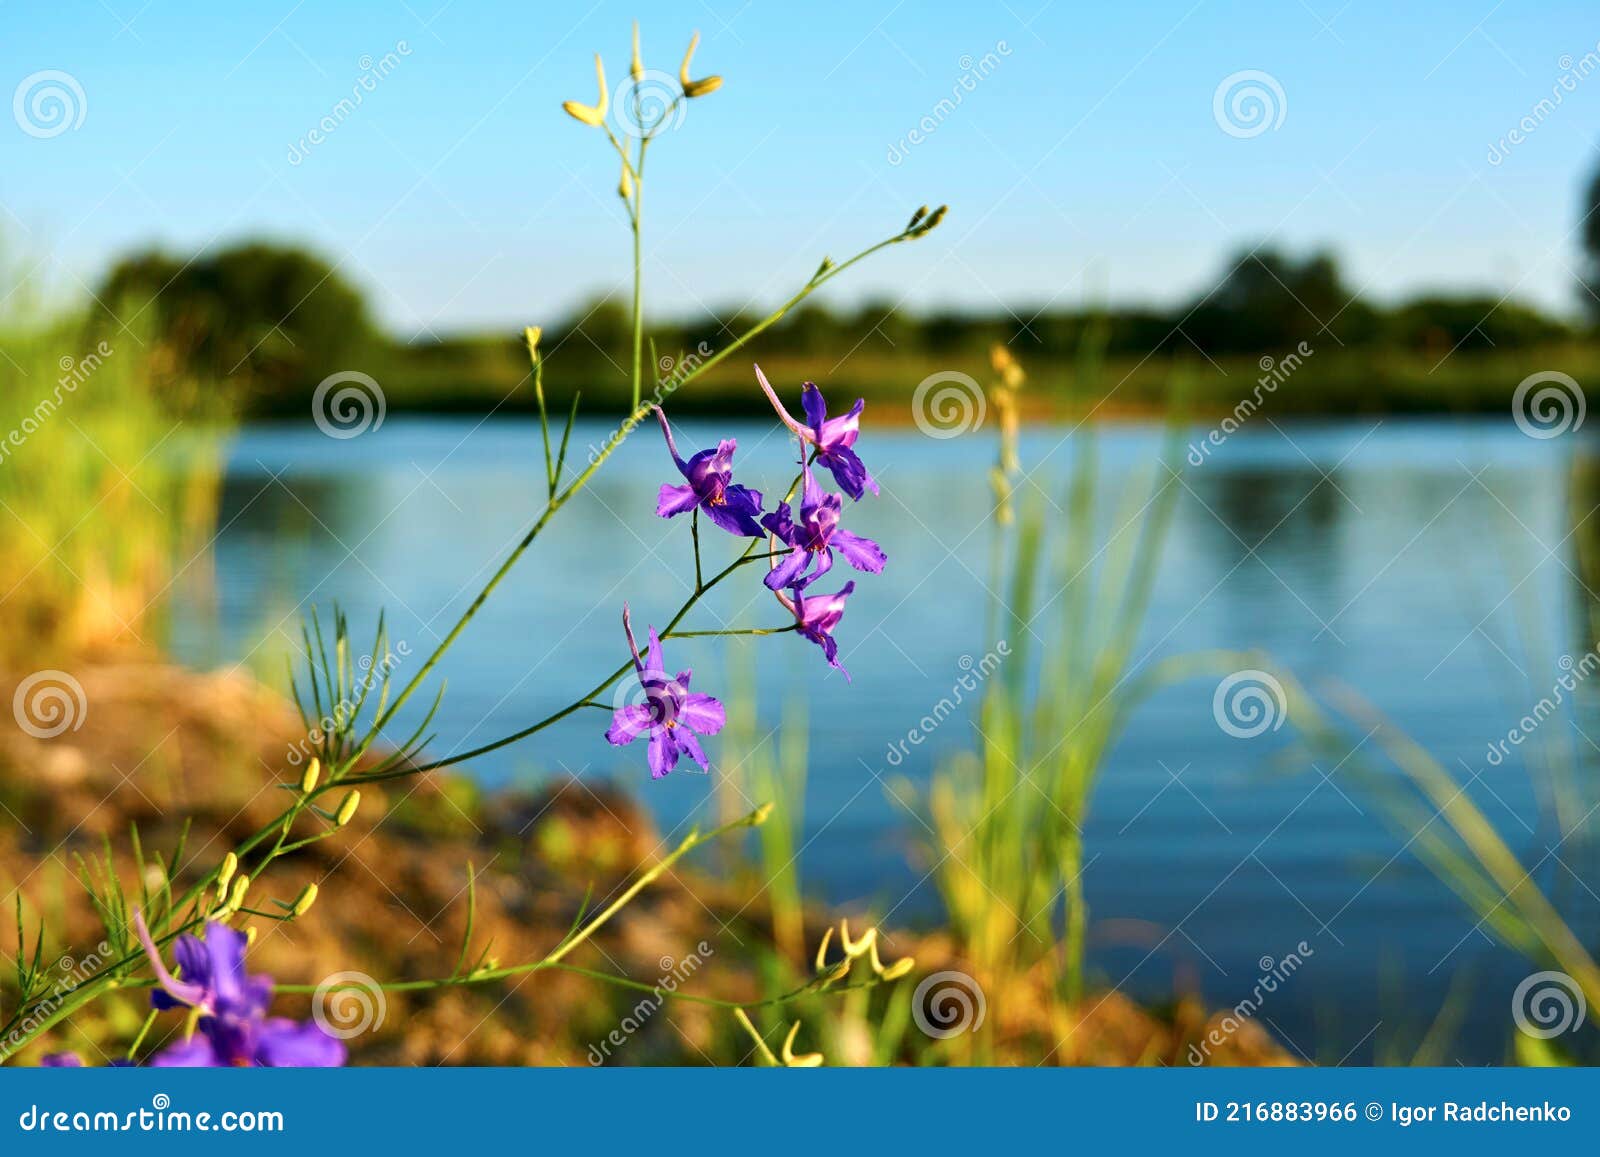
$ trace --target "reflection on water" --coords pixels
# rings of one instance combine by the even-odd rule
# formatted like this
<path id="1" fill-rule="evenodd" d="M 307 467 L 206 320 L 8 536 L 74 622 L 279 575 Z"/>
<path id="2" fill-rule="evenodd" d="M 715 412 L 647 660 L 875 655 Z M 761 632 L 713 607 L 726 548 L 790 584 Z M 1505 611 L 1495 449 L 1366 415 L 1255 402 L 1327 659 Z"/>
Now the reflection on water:
<path id="1" fill-rule="evenodd" d="M 1484 754 L 1555 682 L 1560 657 L 1589 650 L 1598 529 L 1586 515 L 1600 500 L 1595 468 L 1572 462 L 1569 442 L 1525 439 L 1510 423 L 1392 422 L 1263 427 L 1236 434 L 1199 468 L 1189 468 L 1140 647 L 1142 661 L 1193 650 L 1262 648 L 1315 686 L 1337 681 L 1358 689 L 1464 779 L 1481 770 L 1482 807 L 1592 939 L 1597 923 L 1587 830 L 1562 840 L 1534 776 L 1548 762 L 1528 747 L 1494 768 Z M 1087 834 L 1086 885 L 1097 929 L 1091 961 L 1105 980 L 1151 996 L 1170 993 L 1175 974 L 1227 1005 L 1248 995 L 1264 964 L 1308 943 L 1315 955 L 1263 1012 L 1283 1040 L 1324 1061 L 1424 1030 L 1458 976 L 1469 998 L 1453 1060 L 1500 1060 L 1513 987 L 1531 969 L 1478 932 L 1460 904 L 1407 855 L 1375 803 L 1340 781 L 1338 767 L 1288 769 L 1273 760 L 1292 730 L 1241 741 L 1212 719 L 1212 685 L 1168 687 L 1141 708 L 1102 776 Z M 235 444 L 216 549 L 216 607 L 178 618 L 175 645 L 191 663 L 258 663 L 276 675 L 308 604 L 342 603 L 359 633 L 385 609 L 393 636 L 423 655 L 451 625 L 536 511 L 542 484 L 534 432 L 525 423 L 394 419 L 376 433 L 342 443 L 308 429 L 254 428 Z M 860 586 L 839 635 L 853 685 L 827 670 L 815 648 L 791 636 L 753 642 L 762 708 L 775 728 L 787 696 L 807 695 L 812 730 L 803 873 L 813 891 L 908 921 L 936 916 L 919 821 L 887 794 L 880 776 L 925 781 L 936 762 L 970 737 L 953 721 L 891 767 L 886 754 L 994 641 L 985 637 L 989 443 L 979 436 L 940 442 L 907 432 L 871 435 L 870 453 L 885 493 L 846 511 L 851 527 L 884 543 L 891 560 L 885 577 Z M 520 728 L 617 664 L 623 599 L 641 621 L 663 621 L 694 581 L 686 528 L 653 518 L 655 490 L 672 470 L 657 441 L 633 438 L 537 545 L 441 667 L 450 684 L 434 747 L 443 754 Z M 631 782 L 667 830 L 709 814 L 711 780 L 686 773 L 652 785 L 636 751 L 608 748 L 598 712 L 486 757 L 473 771 L 489 783 L 567 774 Z M 1117 427 L 1100 438 L 1104 533 L 1126 484 L 1151 467 L 1162 439 L 1154 428 Z M 700 626 L 781 624 L 783 616 L 753 574 L 711 597 Z M 787 448 L 768 426 L 739 426 L 741 480 L 775 491 L 786 483 Z M 1587 800 L 1597 751 L 1582 702 L 1576 715 L 1548 723 L 1539 739 L 1580 771 L 1573 781 Z M 1024 438 L 1023 462 L 1039 464 L 1030 493 L 1060 501 L 1075 447 L 1045 428 Z M 673 643 L 672 662 L 695 667 L 697 689 L 719 690 L 730 658 L 715 640 Z M 730 429 L 688 424 L 681 437 L 695 446 Z M 708 565 L 733 552 L 730 540 L 708 537 Z M 604 436 L 599 427 L 574 434 L 580 447 Z"/>

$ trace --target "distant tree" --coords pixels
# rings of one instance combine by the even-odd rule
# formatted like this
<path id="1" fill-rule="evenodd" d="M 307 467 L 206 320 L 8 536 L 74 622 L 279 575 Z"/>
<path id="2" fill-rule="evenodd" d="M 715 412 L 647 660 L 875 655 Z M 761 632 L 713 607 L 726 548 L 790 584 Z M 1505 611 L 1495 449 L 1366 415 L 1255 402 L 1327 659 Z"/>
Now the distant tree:
<path id="1" fill-rule="evenodd" d="M 1600 171 L 1597 171 L 1587 187 L 1583 201 L 1582 238 L 1584 265 L 1579 287 L 1579 295 L 1583 308 L 1596 324 L 1600 324 Z"/>
<path id="2" fill-rule="evenodd" d="M 154 251 L 125 258 L 112 268 L 95 294 L 101 306 L 95 324 L 113 333 L 127 327 L 152 332 L 159 350 L 158 364 L 174 378 L 228 384 L 273 404 L 310 389 L 331 372 L 360 368 L 361 355 L 370 349 L 375 335 L 362 295 L 321 258 L 298 248 L 253 242 L 185 261 Z"/>
<path id="3" fill-rule="evenodd" d="M 1342 342 L 1339 322 L 1341 313 L 1353 296 L 1343 283 L 1335 259 L 1328 253 L 1317 253 L 1298 261 L 1276 250 L 1255 249 L 1233 258 L 1222 281 L 1192 307 L 1182 325 L 1185 334 L 1209 354 L 1279 350 L 1306 341 L 1313 346 L 1337 343 L 1324 332 L 1324 325 Z"/>

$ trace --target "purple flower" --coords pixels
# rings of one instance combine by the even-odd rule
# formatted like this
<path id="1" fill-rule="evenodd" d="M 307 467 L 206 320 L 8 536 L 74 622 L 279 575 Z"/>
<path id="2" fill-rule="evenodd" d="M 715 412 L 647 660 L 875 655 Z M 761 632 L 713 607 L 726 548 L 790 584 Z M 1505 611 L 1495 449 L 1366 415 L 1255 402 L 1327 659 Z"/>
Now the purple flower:
<path id="1" fill-rule="evenodd" d="M 794 616 L 800 634 L 821 646 L 829 664 L 843 673 L 848 682 L 850 677 L 837 659 L 837 642 L 830 633 L 842 619 L 846 600 L 853 592 L 856 583 L 849 581 L 837 594 L 807 596 L 797 588 L 791 596 L 782 591 L 777 592 L 778 599 Z"/>
<path id="2" fill-rule="evenodd" d="M 75 1053 L 71 1051 L 48 1054 L 41 1058 L 40 1067 L 60 1067 L 67 1068 L 84 1067 L 84 1061 Z"/>
<path id="3" fill-rule="evenodd" d="M 336 1067 L 345 1063 L 344 1043 L 324 1033 L 318 1025 L 265 1016 L 273 993 L 270 977 L 249 975 L 243 966 L 247 937 L 219 922 L 208 921 L 204 939 L 185 934 L 179 937 L 174 949 L 182 979 L 167 970 L 141 914 L 135 913 L 135 928 L 161 988 L 152 993 L 152 1006 L 158 1009 L 189 1007 L 201 1012 L 195 1035 L 158 1053 L 149 1063 L 155 1067 Z"/>
<path id="4" fill-rule="evenodd" d="M 819 388 L 811 381 L 802 385 L 802 406 L 809 425 L 801 425 L 786 410 L 760 368 L 755 366 L 758 381 L 782 420 L 802 441 L 815 447 L 814 462 L 830 471 L 838 485 L 854 500 L 859 500 L 866 488 L 878 495 L 879 487 L 853 449 L 859 433 L 859 421 L 865 401 L 859 398 L 848 413 L 831 419 L 827 417 L 827 407 Z"/>
<path id="5" fill-rule="evenodd" d="M 714 735 L 723 728 L 726 718 L 724 706 L 712 696 L 689 692 L 692 670 L 686 669 L 670 680 L 663 665 L 660 641 L 653 627 L 649 632 L 649 646 L 642 658 L 632 633 L 629 608 L 624 604 L 623 623 L 637 676 L 646 696 L 646 702 L 618 708 L 605 738 L 614 746 L 626 746 L 642 734 L 649 733 L 648 762 L 653 778 L 659 779 L 672 772 L 681 754 L 687 754 L 705 770 L 710 764 L 695 735 Z"/>
<path id="6" fill-rule="evenodd" d="M 790 587 L 802 589 L 829 571 L 833 562 L 833 548 L 837 547 L 851 567 L 867 573 L 881 573 L 886 563 L 886 555 L 874 541 L 838 527 L 842 506 L 840 495 L 822 492 L 806 462 L 801 460 L 804 482 L 799 521 L 795 522 L 789 503 L 781 503 L 775 512 L 764 517 L 761 524 L 791 550 L 764 577 L 765 586 L 775 591 Z M 808 575 L 804 574 L 814 560 L 816 568 Z"/>
<path id="7" fill-rule="evenodd" d="M 762 532 L 756 520 L 761 512 L 762 494 L 731 482 L 731 460 L 736 447 L 736 439 L 722 440 L 716 449 L 699 451 L 686 461 L 681 458 L 664 412 L 658 406 L 654 408 L 669 450 L 679 470 L 688 481 L 685 485 L 662 484 L 659 492 L 657 514 L 666 519 L 699 507 L 719 527 L 737 536 L 760 537 Z"/>

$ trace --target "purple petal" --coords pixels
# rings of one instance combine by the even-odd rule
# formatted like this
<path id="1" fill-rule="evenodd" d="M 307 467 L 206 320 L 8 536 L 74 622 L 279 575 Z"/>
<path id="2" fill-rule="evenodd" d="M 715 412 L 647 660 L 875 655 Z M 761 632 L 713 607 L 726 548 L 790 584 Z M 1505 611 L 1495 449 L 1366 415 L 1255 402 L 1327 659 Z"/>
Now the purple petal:
<path id="1" fill-rule="evenodd" d="M 48 1054 L 42 1057 L 40 1063 L 41 1067 L 79 1068 L 84 1067 L 84 1061 L 75 1053 L 71 1051 Z"/>
<path id="2" fill-rule="evenodd" d="M 808 551 L 796 549 L 780 559 L 776 567 L 770 570 L 762 581 L 770 590 L 781 590 L 793 584 L 806 567 L 812 556 Z"/>
<path id="3" fill-rule="evenodd" d="M 648 636 L 648 645 L 642 659 L 641 683 L 647 686 L 653 681 L 657 683 L 665 683 L 667 679 L 661 652 L 661 644 L 656 630 L 651 626 Z"/>
<path id="4" fill-rule="evenodd" d="M 859 433 L 859 420 L 864 408 L 864 399 L 858 399 L 848 413 L 822 423 L 818 429 L 818 445 L 826 452 L 838 449 L 846 449 L 853 445 Z"/>
<path id="5" fill-rule="evenodd" d="M 680 750 L 696 762 L 702 770 L 709 770 L 709 760 L 693 733 L 684 728 L 679 728 L 674 730 L 674 738 Z"/>
<path id="6" fill-rule="evenodd" d="M 716 735 L 726 723 L 726 712 L 722 703 L 710 695 L 696 693 L 687 696 L 679 713 L 679 722 L 701 735 Z"/>
<path id="7" fill-rule="evenodd" d="M 217 1053 L 208 1037 L 202 1033 L 196 1033 L 191 1039 L 177 1043 L 151 1057 L 147 1064 L 152 1067 L 226 1067 L 223 1059 Z"/>
<path id="8" fill-rule="evenodd" d="M 269 1067 L 341 1067 L 346 1061 L 346 1049 L 343 1042 L 328 1035 L 314 1022 L 297 1023 L 286 1018 L 273 1018 L 265 1021 L 260 1030 L 255 1059 L 261 1065 Z"/>
<path id="9" fill-rule="evenodd" d="M 875 574 L 882 572 L 886 563 L 886 555 L 875 541 L 841 529 L 835 531 L 830 544 L 839 549 L 848 563 L 857 570 Z"/>
<path id="10" fill-rule="evenodd" d="M 791 584 L 797 590 L 802 590 L 829 572 L 833 564 L 833 552 L 831 548 L 825 548 L 811 556 L 816 560 L 815 569 L 803 578 Z"/>
<path id="11" fill-rule="evenodd" d="M 708 504 L 702 507 L 709 519 L 718 527 L 736 536 L 758 538 L 762 537 L 764 532 L 752 514 L 744 510 L 737 510 L 725 503 L 720 505 Z"/>
<path id="12" fill-rule="evenodd" d="M 659 517 L 670 518 L 693 509 L 699 504 L 699 497 L 692 486 L 685 484 L 676 485 L 664 483 L 659 490 L 657 512 Z"/>
<path id="13" fill-rule="evenodd" d="M 813 382 L 804 382 L 802 388 L 802 405 L 808 424 L 812 430 L 820 434 L 826 419 L 826 403 L 821 391 Z"/>
<path id="14" fill-rule="evenodd" d="M 679 755 L 679 750 L 666 727 L 657 727 L 651 733 L 647 760 L 653 779 L 659 779 L 668 775 L 676 765 Z"/>
<path id="15" fill-rule="evenodd" d="M 651 710 L 646 704 L 624 706 L 617 709 L 614 714 L 613 724 L 605 733 L 606 740 L 614 746 L 623 746 L 629 744 L 651 726 L 653 716 Z"/>
<path id="16" fill-rule="evenodd" d="M 247 1016 L 264 1011 L 259 984 L 251 982 L 245 973 L 244 960 L 247 939 L 245 935 L 219 922 L 209 921 L 206 927 L 205 948 L 209 957 L 209 977 L 214 996 L 215 1011 L 235 1012 Z M 266 992 L 270 998 L 270 985 Z"/>
<path id="17" fill-rule="evenodd" d="M 730 508 L 748 513 L 753 517 L 760 516 L 763 498 L 762 492 L 733 483 L 725 491 L 725 502 Z"/>
<path id="18" fill-rule="evenodd" d="M 865 489 L 869 489 L 875 494 L 879 494 L 879 487 L 857 454 L 847 447 L 840 447 L 816 457 L 817 464 L 829 470 L 840 488 L 859 502 Z"/>

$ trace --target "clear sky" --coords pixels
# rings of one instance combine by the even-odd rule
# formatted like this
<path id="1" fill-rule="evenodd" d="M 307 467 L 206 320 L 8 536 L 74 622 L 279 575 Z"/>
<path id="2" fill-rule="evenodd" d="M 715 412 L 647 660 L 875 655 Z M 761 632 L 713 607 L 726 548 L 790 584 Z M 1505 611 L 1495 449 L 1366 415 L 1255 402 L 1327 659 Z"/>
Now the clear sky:
<path id="1" fill-rule="evenodd" d="M 257 233 L 312 243 L 368 291 L 383 318 L 403 333 L 547 322 L 622 282 L 627 252 L 613 158 L 598 135 L 560 113 L 562 98 L 594 99 L 592 51 L 604 51 L 614 84 L 627 68 L 629 18 L 641 15 L 646 66 L 674 73 L 691 30 L 703 32 L 694 72 L 723 74 L 723 90 L 691 104 L 683 124 L 651 150 L 646 262 L 657 310 L 673 313 L 775 299 L 818 263 L 896 229 L 921 201 L 951 203 L 946 229 L 867 268 L 839 301 L 871 294 L 917 307 L 958 304 L 1020 313 L 1092 300 L 1173 302 L 1204 288 L 1233 249 L 1268 238 L 1292 249 L 1334 246 L 1352 283 L 1381 299 L 1426 288 L 1504 292 L 1566 310 L 1573 306 L 1581 185 L 1600 163 L 1600 73 L 1577 75 L 1600 60 L 1600 9 L 1568 0 L 1281 0 L 1156 3 L 693 0 L 689 3 L 241 0 L 0 0 L 0 83 L 14 116 L 0 119 L 0 232 L 63 288 L 92 283 L 116 253 L 155 242 L 183 255 Z M 1268 74 L 1269 124 L 1259 134 L 1214 101 L 1223 78 L 1249 69 Z M 28 106 L 24 80 L 49 69 L 67 73 L 83 94 L 64 132 Z M 298 142 L 356 88 L 366 65 L 394 53 L 397 63 L 322 140 L 292 159 Z M 1490 154 L 1525 117 L 1534 127 L 1496 163 Z M 907 135 L 926 117 L 934 129 L 908 148 Z"/>

